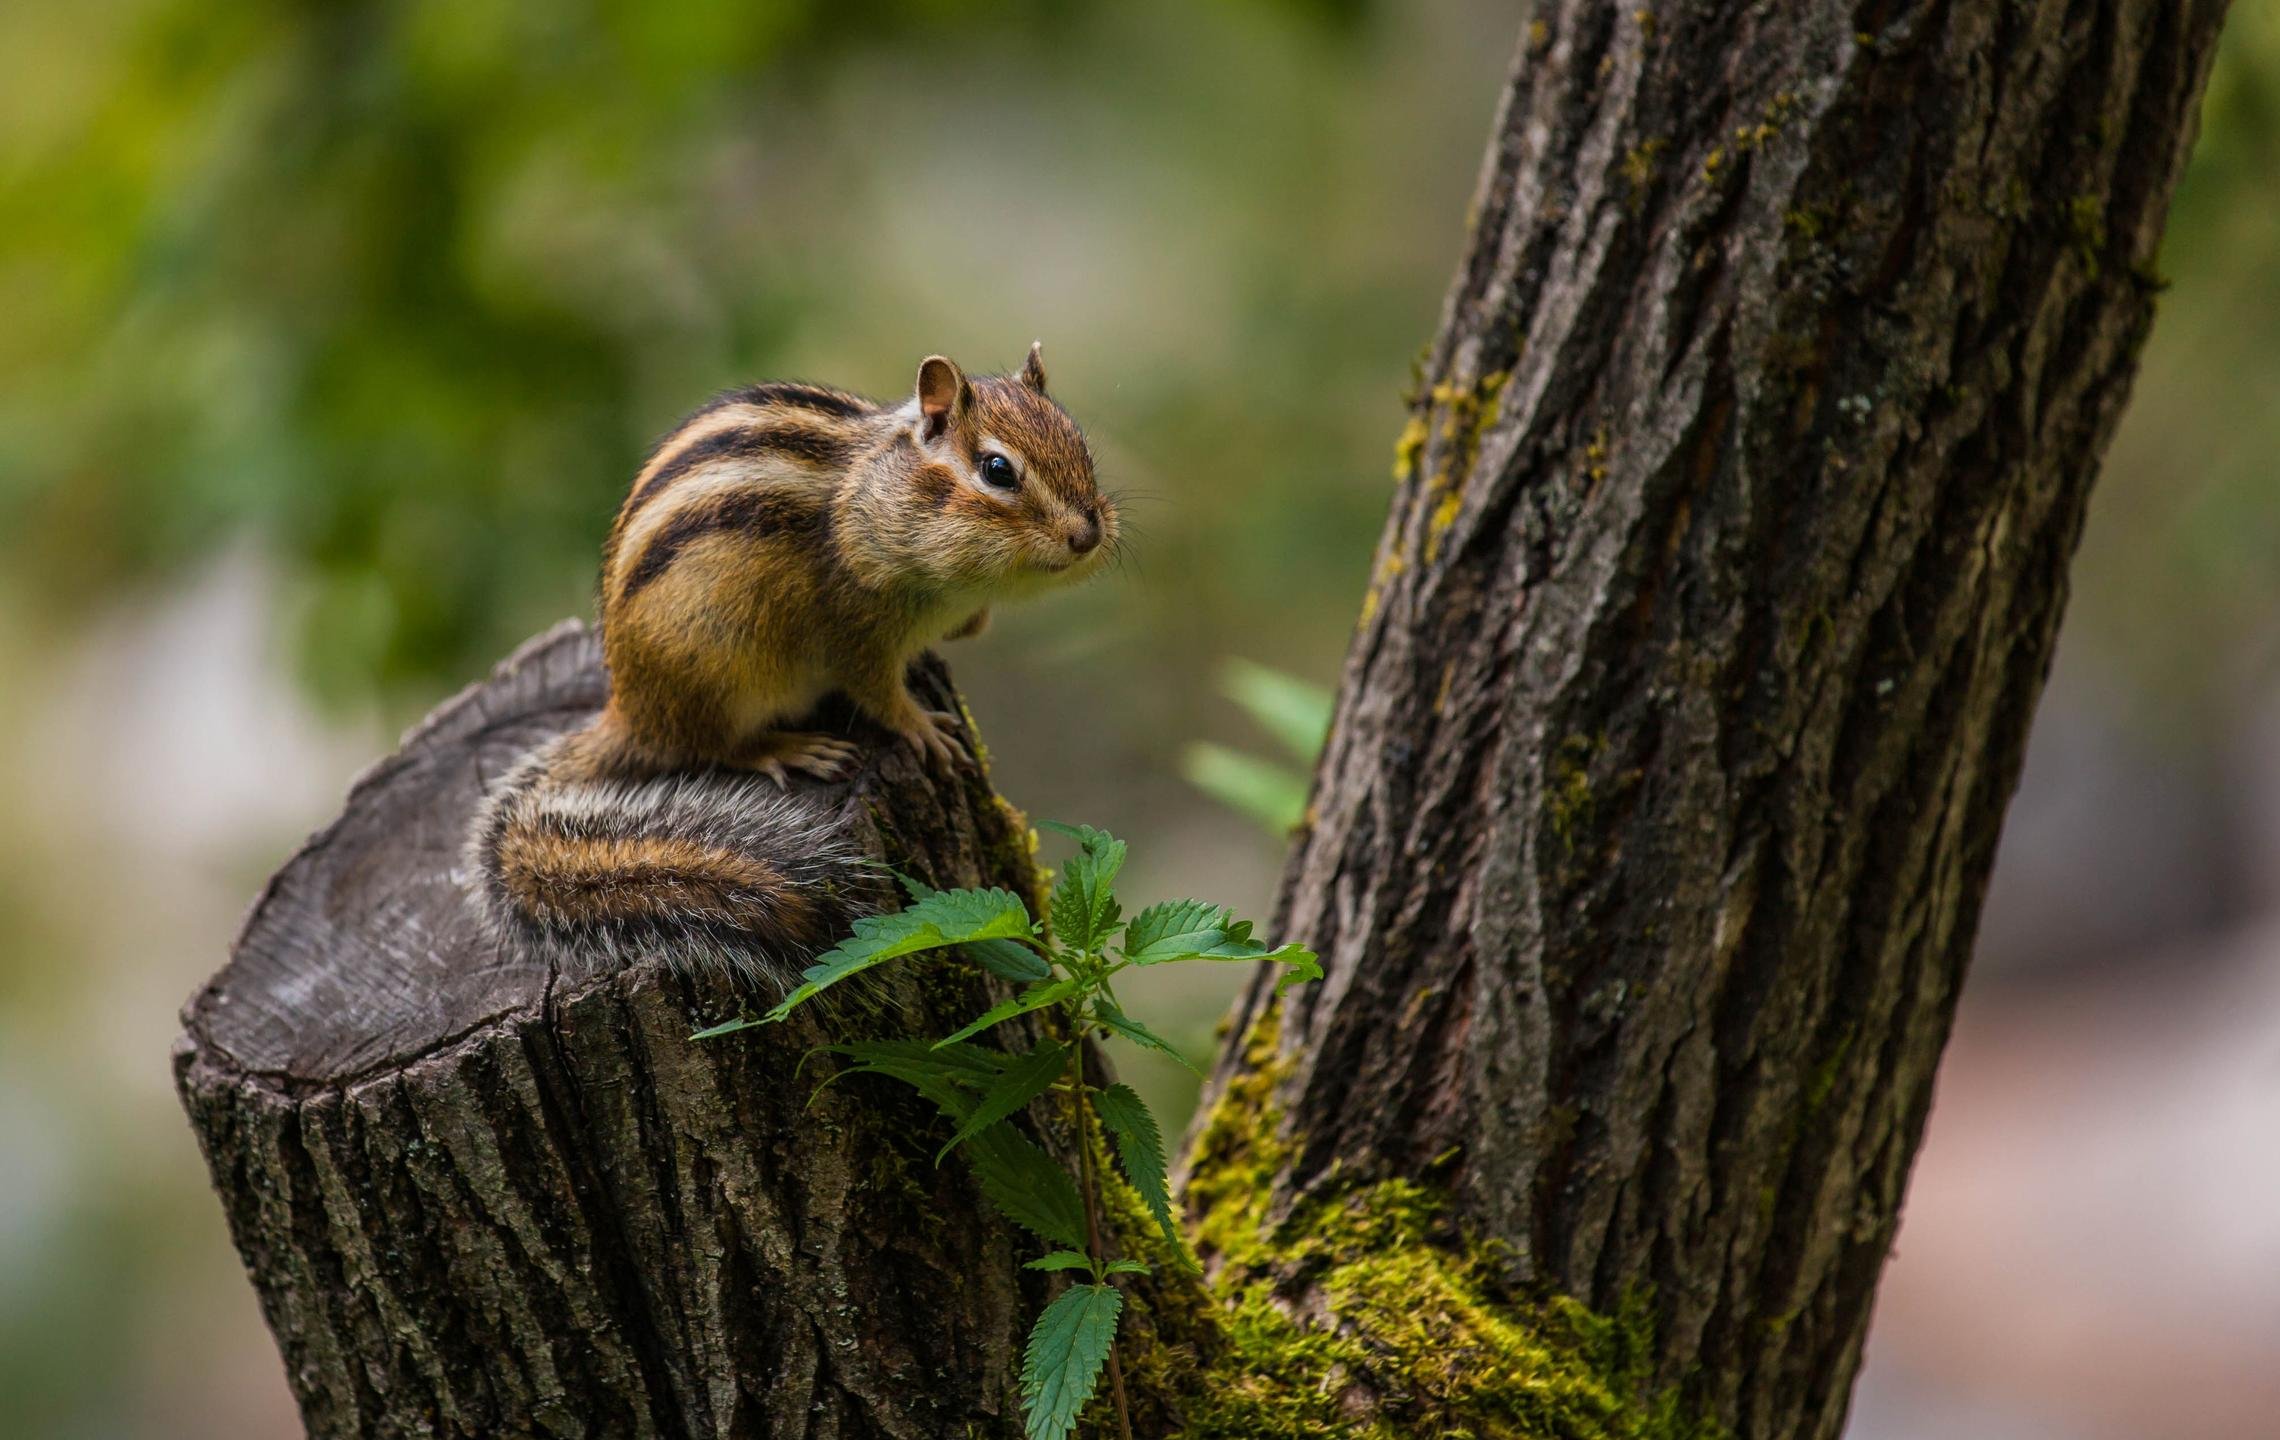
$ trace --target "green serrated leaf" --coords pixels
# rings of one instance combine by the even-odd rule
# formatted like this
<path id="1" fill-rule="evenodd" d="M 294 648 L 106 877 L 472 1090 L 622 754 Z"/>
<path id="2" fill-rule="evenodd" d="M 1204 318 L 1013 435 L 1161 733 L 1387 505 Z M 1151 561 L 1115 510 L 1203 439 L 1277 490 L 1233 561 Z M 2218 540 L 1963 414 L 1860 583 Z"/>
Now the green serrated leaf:
<path id="1" fill-rule="evenodd" d="M 962 1124 L 973 1110 L 981 1092 L 995 1083 L 1006 1055 L 971 1045 L 938 1052 L 921 1041 L 873 1041 L 826 1047 L 854 1061 L 841 1075 L 881 1074 L 910 1085 L 935 1104 L 954 1125 Z"/>
<path id="2" fill-rule="evenodd" d="M 1056 1251 L 1024 1264 L 1026 1269 L 1045 1271 L 1061 1271 L 1073 1269 L 1090 1269 L 1092 1262 L 1086 1254 L 1078 1251 L 1065 1249 Z"/>
<path id="3" fill-rule="evenodd" d="M 1106 1284 L 1073 1285 L 1043 1311 L 1032 1331 L 1025 1352 L 1022 1385 L 1028 1440 L 1064 1440 L 1093 1393 L 1113 1341 L 1122 1305 L 1121 1292 Z"/>
<path id="4" fill-rule="evenodd" d="M 1325 974 L 1315 953 L 1303 946 L 1289 943 L 1258 958 L 1265 962 L 1284 965 L 1287 971 L 1277 983 L 1276 994 L 1280 995 L 1297 984 L 1322 979 Z"/>
<path id="5" fill-rule="evenodd" d="M 1072 933 L 1082 937 L 1068 950 L 1082 950 L 1090 955 L 1098 955 L 1115 936 L 1124 909 L 1112 893 L 1101 891 L 1100 903 L 1088 911 L 1049 911 L 1049 914 L 1062 914 L 1062 919 L 1077 916 L 1082 929 Z M 1060 920 L 1053 924 L 1053 934 L 1060 937 Z"/>
<path id="6" fill-rule="evenodd" d="M 1040 986 L 1034 986 L 1020 995 L 995 1007 L 937 1044 L 947 1046 L 966 1039 L 1007 1020 L 1066 1000 L 1082 988 L 1081 981 L 1071 978 Z"/>
<path id="7" fill-rule="evenodd" d="M 910 897 L 914 901 L 924 900 L 939 892 L 932 886 L 898 869 L 888 867 L 890 873 Z"/>
<path id="8" fill-rule="evenodd" d="M 1024 983 L 1048 979 L 1053 972 L 1049 963 L 1028 946 L 1013 940 L 995 939 L 967 943 L 963 948 L 967 954 L 986 969 L 1001 978 Z"/>
<path id="9" fill-rule="evenodd" d="M 693 1041 L 709 1039 L 760 1026 L 765 1023 L 762 1019 L 741 1017 L 693 1032 L 689 1038 Z"/>
<path id="10" fill-rule="evenodd" d="M 1080 848 L 1061 868 L 1048 904 L 1055 940 L 1068 949 L 1097 953 L 1116 932 L 1120 909 L 1112 888 L 1126 856 L 1126 843 L 1089 826 L 1074 827 L 1045 822 L 1077 839 Z"/>
<path id="11" fill-rule="evenodd" d="M 1268 953 L 1268 947 L 1247 938 L 1237 938 L 1235 928 L 1204 936 L 1201 942 L 1176 946 L 1162 944 L 1151 947 L 1146 953 L 1129 955 L 1132 963 L 1140 965 L 1157 965 L 1199 960 L 1235 961 L 1264 959 Z"/>
<path id="12" fill-rule="evenodd" d="M 829 1045 L 826 1049 L 856 1062 L 858 1067 L 896 1066 L 923 1069 L 972 1088 L 985 1089 L 994 1084 L 1012 1057 L 1005 1052 L 968 1044 L 935 1046 L 921 1040 L 876 1040 Z"/>
<path id="13" fill-rule="evenodd" d="M 962 1148 L 987 1199 L 1007 1217 L 1051 1243 L 1074 1249 L 1085 1248 L 1085 1212 L 1081 1198 L 1067 1171 L 1006 1122 L 982 1130 Z"/>
<path id="14" fill-rule="evenodd" d="M 1001 889 L 939 891 L 894 913 L 860 918 L 853 922 L 853 934 L 822 955 L 804 973 L 804 982 L 764 1017 L 769 1023 L 784 1020 L 793 1008 L 840 981 L 891 959 L 915 953 L 989 939 L 1011 939 L 1028 935 L 1033 927 L 1024 904 L 1012 892 Z"/>
<path id="15" fill-rule="evenodd" d="M 1204 1072 L 1189 1059 L 1185 1053 L 1138 1021 L 1130 1018 L 1103 995 L 1095 1003 L 1095 1018 L 1110 1031 L 1143 1046 L 1168 1056 L 1200 1077 Z"/>
<path id="16" fill-rule="evenodd" d="M 1188 955 L 1224 940 L 1232 918 L 1226 908 L 1191 899 L 1160 902 L 1141 911 L 1125 928 L 1122 944 L 1124 954 L 1138 964 L 1156 963 L 1162 958 Z"/>
<path id="17" fill-rule="evenodd" d="M 1103 1273 L 1107 1275 L 1122 1274 L 1152 1274 L 1152 1267 L 1140 1261 L 1128 1259 L 1117 1259 L 1109 1262 L 1104 1268 Z"/>
<path id="18" fill-rule="evenodd" d="M 1051 1086 L 1067 1067 L 1069 1047 L 1048 1041 L 1025 1055 L 1012 1058 L 951 1139 L 942 1146 L 935 1158 L 937 1166 L 954 1149 L 982 1129 L 1016 1115 Z"/>
<path id="19" fill-rule="evenodd" d="M 1251 922 L 1231 919 L 1223 910 L 1218 913 L 1216 930 L 1204 922 L 1199 901 L 1169 902 L 1182 909 L 1152 921 L 1139 948 L 1132 947 L 1132 932 L 1140 929 L 1140 919 L 1166 907 L 1151 907 L 1127 932 L 1126 958 L 1134 965 L 1156 965 L 1198 960 L 1229 962 L 1252 961 L 1284 965 L 1289 970 L 1278 983 L 1277 994 L 1302 981 L 1323 978 L 1317 955 L 1302 945 L 1290 944 L 1272 948 L 1253 938 Z M 1189 927 L 1174 933 L 1156 933 L 1174 924 Z"/>
<path id="20" fill-rule="evenodd" d="M 954 1124 L 961 1123 L 974 1104 L 974 1094 L 947 1079 L 939 1073 L 913 1068 L 882 1064 L 850 1069 L 827 1079 L 816 1087 L 810 1103 L 842 1075 L 883 1075 L 909 1085 L 936 1106 L 943 1116 Z"/>
<path id="21" fill-rule="evenodd" d="M 1113 1140 L 1121 1169 L 1153 1216 L 1173 1250 L 1187 1262 L 1186 1246 L 1171 1213 L 1166 1157 L 1160 1128 L 1139 1094 L 1121 1082 L 1093 1095 L 1094 1108 Z"/>

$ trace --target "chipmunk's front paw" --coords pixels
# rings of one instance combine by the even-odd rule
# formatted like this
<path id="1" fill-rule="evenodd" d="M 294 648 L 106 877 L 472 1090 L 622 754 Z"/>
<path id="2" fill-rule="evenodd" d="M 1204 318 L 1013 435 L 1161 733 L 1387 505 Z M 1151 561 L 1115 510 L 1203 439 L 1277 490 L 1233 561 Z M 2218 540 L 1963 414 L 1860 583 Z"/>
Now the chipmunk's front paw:
<path id="1" fill-rule="evenodd" d="M 915 712 L 914 719 L 906 726 L 898 730 L 900 737 L 924 758 L 945 765 L 954 764 L 963 754 L 956 740 L 961 718 L 953 712 L 933 710 Z"/>

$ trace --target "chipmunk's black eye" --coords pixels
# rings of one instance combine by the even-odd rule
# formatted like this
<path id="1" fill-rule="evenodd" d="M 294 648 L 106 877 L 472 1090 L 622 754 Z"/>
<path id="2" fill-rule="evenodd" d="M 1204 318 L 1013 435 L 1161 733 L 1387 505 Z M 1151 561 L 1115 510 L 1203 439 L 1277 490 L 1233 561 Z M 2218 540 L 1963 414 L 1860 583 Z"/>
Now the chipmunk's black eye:
<path id="1" fill-rule="evenodd" d="M 1012 462 L 1005 455 L 992 453 L 982 456 L 979 465 L 979 474 L 983 481 L 993 487 L 1005 490 L 1016 490 L 1019 485 L 1019 476 Z"/>

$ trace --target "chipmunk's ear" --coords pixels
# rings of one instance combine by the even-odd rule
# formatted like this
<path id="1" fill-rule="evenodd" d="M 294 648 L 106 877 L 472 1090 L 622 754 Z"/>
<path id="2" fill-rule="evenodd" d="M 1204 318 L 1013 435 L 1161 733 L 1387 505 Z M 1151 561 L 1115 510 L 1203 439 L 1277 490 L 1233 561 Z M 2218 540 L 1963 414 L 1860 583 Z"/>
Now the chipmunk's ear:
<path id="1" fill-rule="evenodd" d="M 1047 391 L 1046 377 L 1041 354 L 1041 341 L 1033 341 L 1024 364 L 1018 375 L 1020 382 L 1041 396 Z"/>
<path id="2" fill-rule="evenodd" d="M 947 428 L 962 419 L 972 397 L 970 384 L 958 366 L 946 357 L 935 355 L 925 359 L 919 368 L 916 391 L 922 420 L 923 433 L 928 440 L 939 438 Z"/>

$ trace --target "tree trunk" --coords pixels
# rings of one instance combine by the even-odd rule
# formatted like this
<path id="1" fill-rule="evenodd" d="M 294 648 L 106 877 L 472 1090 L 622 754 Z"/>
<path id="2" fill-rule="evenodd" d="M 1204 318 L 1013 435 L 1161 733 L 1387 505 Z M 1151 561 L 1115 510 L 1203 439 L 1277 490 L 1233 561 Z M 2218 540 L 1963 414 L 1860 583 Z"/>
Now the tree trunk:
<path id="1" fill-rule="evenodd" d="M 1544 0 L 1527 30 L 1474 203 L 1473 232 L 1396 459 L 1397 490 L 1304 829 L 1285 875 L 1277 934 L 1318 948 L 1330 976 L 1276 1005 L 1264 980 L 1249 993 L 1215 1083 L 1245 1107 L 1270 1097 L 1288 1146 L 1254 1230 L 1390 1177 L 1432 1183 L 1520 1291 L 1645 1312 L 1649 1385 L 1678 1388 L 1684 1414 L 1749 1437 L 1837 1434 L 2060 614 L 2087 495 L 2154 311 L 2153 260 L 2224 8 L 2220 0 L 2048 0 L 2025 4 L 1610 5 Z M 1301 1267 L 1274 1275 L 1294 1310 L 1324 1306 Z"/>
<path id="2" fill-rule="evenodd" d="M 1187 1200 L 1212 1290 L 1168 1266 L 1130 1288 L 1124 1354 L 1140 1435 L 1835 1435 L 2065 591 L 2088 486 L 2152 314 L 2151 263 L 2223 7 L 2219 0 L 2047 0 L 2025 5 L 1608 6 L 1546 0 L 1528 27 L 1492 140 L 1468 247 L 1397 459 L 1398 488 L 1278 928 L 1322 951 L 1330 977 L 1277 1003 L 1264 983 L 1246 998 L 1191 1157 Z M 456 875 L 460 833 L 487 776 L 601 703 L 594 642 L 572 626 L 542 638 L 414 733 L 263 893 L 227 966 L 188 1006 L 177 1080 L 313 1434 L 946 1437 L 1018 1433 L 1017 1351 L 1048 1291 L 956 1165 L 933 1167 L 934 1118 L 893 1086 L 813 1088 L 799 1064 L 829 1018 L 697 1046 L 686 1037 L 738 1001 L 651 963 L 580 981 L 481 942 Z M 831 803 L 864 845 L 943 883 L 1035 887 L 1022 825 L 976 772 L 928 776 L 885 753 Z M 988 1000 L 977 971 L 935 965 L 888 996 L 871 1027 L 940 1033 Z"/>

